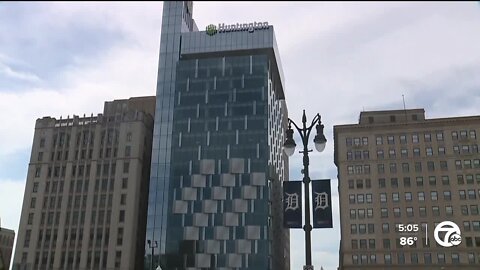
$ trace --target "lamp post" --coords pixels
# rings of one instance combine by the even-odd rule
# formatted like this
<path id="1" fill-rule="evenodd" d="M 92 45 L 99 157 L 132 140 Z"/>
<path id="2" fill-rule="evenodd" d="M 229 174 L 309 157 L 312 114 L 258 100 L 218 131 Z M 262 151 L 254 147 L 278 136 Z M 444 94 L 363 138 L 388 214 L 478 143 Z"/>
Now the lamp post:
<path id="1" fill-rule="evenodd" d="M 302 119 L 303 127 L 299 128 L 289 117 L 288 120 L 289 125 L 286 131 L 286 140 L 284 144 L 284 151 L 288 156 L 292 156 L 295 151 L 296 144 L 293 138 L 294 131 L 291 127 L 292 123 L 300 135 L 303 145 L 303 152 L 299 151 L 303 154 L 303 165 L 304 167 L 302 171 L 303 175 L 305 206 L 305 224 L 303 228 L 305 232 L 306 265 L 303 269 L 313 269 L 311 258 L 311 234 L 312 226 L 310 220 L 310 183 L 311 181 L 309 175 L 309 159 L 308 152 L 313 151 L 308 149 L 308 140 L 313 127 L 315 126 L 317 134 L 314 139 L 315 147 L 317 151 L 321 152 L 325 149 L 326 141 L 327 141 L 323 132 L 324 126 L 321 122 L 321 118 L 318 113 L 313 119 L 309 127 L 307 127 L 307 121 L 305 113 L 304 109 Z"/>
<path id="2" fill-rule="evenodd" d="M 149 269 L 153 270 L 154 268 L 154 249 L 158 247 L 158 245 L 157 240 L 156 242 L 155 240 L 153 245 L 151 240 L 147 240 L 148 245 L 152 250 L 151 257 L 152 255 L 151 260 L 151 268 Z"/>

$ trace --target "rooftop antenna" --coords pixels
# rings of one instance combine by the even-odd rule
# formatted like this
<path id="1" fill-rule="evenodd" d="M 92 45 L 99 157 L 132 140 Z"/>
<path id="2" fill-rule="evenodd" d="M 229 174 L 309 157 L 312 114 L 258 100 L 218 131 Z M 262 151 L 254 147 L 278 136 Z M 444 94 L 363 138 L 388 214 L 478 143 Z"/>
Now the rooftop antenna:
<path id="1" fill-rule="evenodd" d="M 407 122 L 408 121 L 406 108 L 404 94 L 402 94 L 403 105 L 405 116 L 405 121 Z"/>

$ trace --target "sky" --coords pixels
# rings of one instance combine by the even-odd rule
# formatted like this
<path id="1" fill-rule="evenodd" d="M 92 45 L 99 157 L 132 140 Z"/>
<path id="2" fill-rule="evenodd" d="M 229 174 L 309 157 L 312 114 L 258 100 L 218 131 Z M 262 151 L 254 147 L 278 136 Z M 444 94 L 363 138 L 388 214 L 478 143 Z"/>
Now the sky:
<path id="1" fill-rule="evenodd" d="M 300 123 L 303 108 L 309 119 L 320 112 L 328 141 L 325 152 L 311 152 L 310 175 L 312 179 L 332 178 L 334 229 L 315 229 L 312 234 L 312 258 L 315 269 L 334 270 L 338 267 L 339 215 L 336 168 L 333 162 L 333 125 L 358 123 L 360 111 L 402 109 L 404 95 L 406 108 L 425 108 L 427 118 L 436 118 L 475 115 L 480 115 L 480 3 L 472 1 L 465 2 L 194 2 L 193 16 L 202 31 L 209 24 L 266 21 L 274 27 L 285 77 L 286 100 L 290 119 Z M 103 101 L 155 94 L 163 2 L 0 2 L 0 215 L 2 227 L 17 230 L 22 206 L 25 183 L 36 119 L 46 116 L 63 117 L 103 112 Z M 301 269 L 305 262 L 304 231 L 291 229 L 291 269 Z M 290 174 L 292 181 L 301 179 L 302 156 L 297 153 L 290 159 Z"/>

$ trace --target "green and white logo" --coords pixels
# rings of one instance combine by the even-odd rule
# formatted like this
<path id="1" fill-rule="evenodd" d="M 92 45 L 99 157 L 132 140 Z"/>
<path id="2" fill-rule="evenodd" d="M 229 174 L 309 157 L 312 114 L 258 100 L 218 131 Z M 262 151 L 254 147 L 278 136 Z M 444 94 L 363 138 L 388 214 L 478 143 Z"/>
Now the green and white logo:
<path id="1" fill-rule="evenodd" d="M 207 26 L 206 29 L 206 33 L 211 36 L 215 35 L 217 33 L 217 29 L 215 25 L 211 24 Z"/>
<path id="2" fill-rule="evenodd" d="M 249 31 L 247 32 L 252 33 L 256 30 L 270 29 L 268 28 L 270 27 L 268 23 L 269 22 L 254 22 L 252 23 L 245 23 L 241 24 L 239 23 L 228 25 L 226 25 L 223 23 L 218 24 L 218 27 L 212 24 L 208 25 L 206 28 L 206 32 L 209 36 L 213 36 L 217 33 L 234 32 L 241 31 Z"/>

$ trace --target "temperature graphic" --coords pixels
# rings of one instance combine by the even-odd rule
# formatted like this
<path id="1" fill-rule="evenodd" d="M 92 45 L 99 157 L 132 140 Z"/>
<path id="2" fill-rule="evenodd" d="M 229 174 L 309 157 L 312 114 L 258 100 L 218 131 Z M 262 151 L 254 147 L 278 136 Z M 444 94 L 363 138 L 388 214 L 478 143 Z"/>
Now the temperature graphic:
<path id="1" fill-rule="evenodd" d="M 405 245 L 409 245 L 410 246 L 415 244 L 418 238 L 416 237 L 412 237 L 413 236 L 409 237 L 401 237 L 400 240 L 400 245 L 405 246 Z"/>

